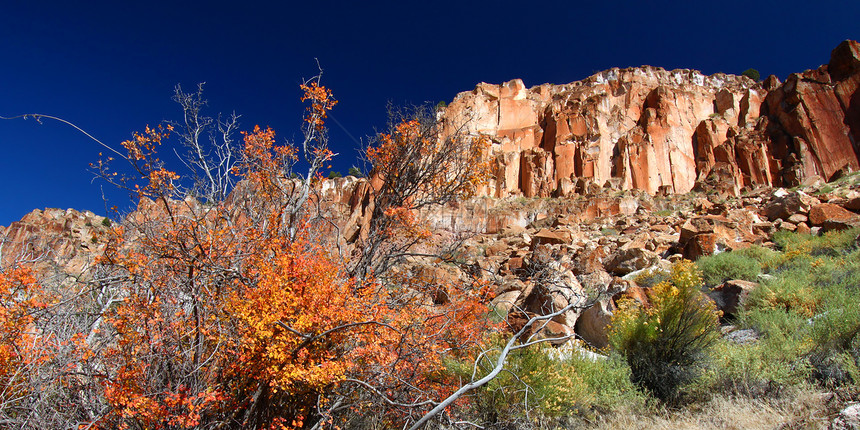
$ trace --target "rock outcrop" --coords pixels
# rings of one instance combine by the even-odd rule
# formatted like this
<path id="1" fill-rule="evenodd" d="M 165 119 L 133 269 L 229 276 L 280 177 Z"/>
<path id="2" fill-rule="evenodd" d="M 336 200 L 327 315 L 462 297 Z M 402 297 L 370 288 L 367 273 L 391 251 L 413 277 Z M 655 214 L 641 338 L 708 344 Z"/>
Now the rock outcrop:
<path id="1" fill-rule="evenodd" d="M 0 225 L 0 268 L 10 267 L 17 264 L 30 264 L 39 272 L 77 276 L 82 274 L 93 265 L 95 258 L 102 254 L 107 238 L 107 231 L 110 225 L 110 221 L 89 211 L 79 211 L 72 209 L 37 209 L 27 214 L 21 219 L 4 228 Z"/>
<path id="2" fill-rule="evenodd" d="M 782 84 L 773 75 L 761 84 L 746 77 L 723 74 L 707 76 L 693 70 L 667 70 L 647 66 L 603 71 L 583 80 L 564 85 L 545 84 L 527 89 L 520 79 L 498 85 L 479 83 L 473 91 L 461 93 L 441 113 L 451 128 L 489 137 L 493 143 L 490 155 L 495 163 L 495 177 L 485 191 L 490 196 L 522 195 L 528 197 L 564 196 L 587 188 L 587 183 L 622 189 L 640 189 L 652 194 L 659 192 L 685 193 L 698 185 L 702 188 L 737 195 L 742 187 L 797 185 L 804 179 L 816 176 L 829 180 L 839 173 L 858 169 L 860 125 L 860 44 L 847 40 L 832 51 L 830 63 L 818 69 L 792 75 Z"/>

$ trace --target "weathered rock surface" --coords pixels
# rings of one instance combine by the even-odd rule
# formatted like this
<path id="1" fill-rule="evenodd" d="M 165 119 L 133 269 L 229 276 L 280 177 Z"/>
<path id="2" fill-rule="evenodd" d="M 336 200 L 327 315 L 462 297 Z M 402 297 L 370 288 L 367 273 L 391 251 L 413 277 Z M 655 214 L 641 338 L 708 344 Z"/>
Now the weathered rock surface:
<path id="1" fill-rule="evenodd" d="M 92 265 L 96 257 L 100 256 L 107 240 L 106 233 L 110 223 L 104 221 L 105 218 L 88 211 L 81 212 L 73 209 L 36 209 L 6 228 L 0 227 L 0 267 L 9 267 L 19 263 L 34 265 L 37 271 L 56 274 L 81 275 Z"/>
<path id="2" fill-rule="evenodd" d="M 736 196 L 742 187 L 799 185 L 802 180 L 816 175 L 829 180 L 839 173 L 860 168 L 860 103 L 857 89 L 860 84 L 860 44 L 847 40 L 832 51 L 830 63 L 818 69 L 792 75 L 782 84 L 774 76 L 759 84 L 745 77 L 722 74 L 707 76 L 692 70 L 667 70 L 647 66 L 603 71 L 583 80 L 563 85 L 545 84 L 528 89 L 520 79 L 497 85 L 481 83 L 472 91 L 459 94 L 442 113 L 451 124 L 464 124 L 467 132 L 490 137 L 493 143 L 491 156 L 495 163 L 495 177 L 484 193 L 498 198 L 513 195 L 543 197 L 590 193 L 588 183 L 620 189 L 641 189 L 653 195 L 661 190 L 682 193 L 698 187 Z"/>
<path id="3" fill-rule="evenodd" d="M 715 303 L 718 310 L 722 312 L 723 319 L 730 319 L 736 316 L 737 311 L 742 307 L 745 300 L 750 291 L 757 287 L 758 283 L 741 280 L 730 280 L 714 288 L 708 295 Z"/>
<path id="4" fill-rule="evenodd" d="M 860 129 L 860 110 L 857 89 L 860 84 L 860 45 L 855 41 L 845 41 L 832 51 L 829 64 L 816 69 L 790 75 L 784 84 L 769 93 L 765 101 L 767 111 L 771 120 L 770 129 L 772 153 L 782 170 L 788 184 L 796 185 L 804 178 L 818 175 L 826 180 L 832 180 L 841 169 L 857 170 L 860 166 L 858 162 Z"/>
<path id="5" fill-rule="evenodd" d="M 819 226 L 823 227 L 825 231 L 836 230 L 843 230 L 855 227 L 860 227 L 860 215 L 852 212 L 838 205 L 830 203 L 822 203 L 811 208 L 809 214 L 809 221 L 814 226 Z"/>
<path id="6" fill-rule="evenodd" d="M 837 416 L 832 422 L 829 427 L 830 430 L 856 430 L 860 429 L 860 404 L 856 403 L 847 406 L 842 410 L 841 410 Z"/>

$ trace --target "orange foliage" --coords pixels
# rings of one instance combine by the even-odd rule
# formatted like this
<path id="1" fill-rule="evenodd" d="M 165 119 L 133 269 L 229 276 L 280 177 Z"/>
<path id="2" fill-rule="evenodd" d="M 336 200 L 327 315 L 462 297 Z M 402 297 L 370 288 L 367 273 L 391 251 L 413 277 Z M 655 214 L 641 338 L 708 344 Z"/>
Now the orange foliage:
<path id="1" fill-rule="evenodd" d="M 37 313 L 46 309 L 54 299 L 44 293 L 29 269 L 24 267 L 17 267 L 0 272 L 0 403 L 4 404 L 11 399 L 24 395 L 33 388 L 29 384 L 29 372 L 49 361 L 52 355 L 52 346 L 35 325 Z"/>
<path id="2" fill-rule="evenodd" d="M 370 384 L 392 398 L 435 397 L 447 389 L 438 378 L 442 357 L 475 344 L 483 331 L 487 287 L 444 285 L 450 297 L 445 305 L 433 306 L 419 300 L 404 300 L 411 291 L 420 293 L 423 287 L 404 282 L 392 289 L 370 280 L 361 284 L 346 275 L 342 267 L 308 239 L 309 226 L 305 224 L 296 240 L 281 233 L 281 213 L 274 212 L 263 225 L 241 225 L 220 231 L 211 221 L 162 223 L 139 243 L 148 248 L 146 253 L 129 252 L 111 262 L 124 268 L 135 280 L 129 287 L 129 295 L 109 319 L 117 334 L 117 344 L 106 352 L 116 367 L 114 377 L 106 383 L 105 396 L 115 409 L 104 423 L 121 426 L 132 423 L 145 428 L 191 427 L 206 419 L 235 415 L 242 425 L 272 425 L 307 421 L 328 398 L 339 395 L 341 388 L 355 380 Z M 238 269 L 229 278 L 219 280 L 214 268 L 229 264 Z M 261 418 L 247 420 L 262 401 L 252 401 L 258 396 L 269 406 Z M 207 265 L 201 250 L 183 254 L 183 249 L 206 249 Z M 185 274 L 199 273 L 193 283 Z M 209 211 L 226 210 L 223 205 Z"/>
<path id="3" fill-rule="evenodd" d="M 337 424 L 335 405 L 348 405 L 350 410 L 389 411 L 391 420 L 403 419 L 450 390 L 440 376 L 444 356 L 463 354 L 482 337 L 488 285 L 432 282 L 406 276 L 383 284 L 370 277 L 351 278 L 342 261 L 313 240 L 319 234 L 310 220 L 312 201 L 284 197 L 287 168 L 298 160 L 295 147 L 275 144 L 274 131 L 257 127 L 245 135 L 238 171 L 263 196 L 237 205 L 230 201 L 199 204 L 193 199 L 176 200 L 178 175 L 165 168 L 154 152 L 172 129 L 148 128 L 124 144 L 129 160 L 146 183 L 136 186 L 140 200 L 139 210 L 107 234 L 111 238 L 99 263 L 102 272 L 94 283 L 118 289 L 115 298 L 102 304 L 105 328 L 89 334 L 102 340 L 90 344 L 85 333 L 74 334 L 71 345 L 97 374 L 76 380 L 80 386 L 100 386 L 97 396 L 109 406 L 94 424 L 102 428 L 190 428 L 199 427 L 296 428 Z M 12 379 L 38 334 L 28 332 L 34 310 L 46 308 L 48 301 L 26 269 L 0 272 L 0 382 Z M 404 235 L 410 240 L 425 240 L 431 233 L 419 224 L 408 199 L 386 208 L 390 236 Z M 315 130 L 322 130 L 327 111 L 336 103 L 329 90 L 314 82 L 301 86 L 310 105 L 305 121 Z M 369 153 L 377 166 L 414 143 L 414 123 L 405 123 Z M 464 196 L 473 191 L 482 178 L 443 166 L 428 187 L 440 186 Z M 445 149 L 437 140 L 421 140 L 420 152 L 427 156 Z M 315 163 L 330 158 L 332 153 L 323 145 L 309 149 Z M 436 304 L 426 298 L 444 289 L 446 299 Z M 469 160 L 477 160 L 483 149 L 471 146 Z M 462 182 L 447 183 L 450 175 L 461 175 Z M 69 369 L 82 368 L 80 363 L 70 363 Z"/>
<path id="4" fill-rule="evenodd" d="M 242 152 L 243 156 L 243 169 L 249 178 L 257 180 L 270 179 L 277 176 L 284 160 L 297 161 L 298 157 L 295 148 L 291 146 L 276 146 L 274 142 L 275 132 L 270 128 L 262 130 L 259 126 L 255 126 L 253 132 L 243 132 L 245 145 Z"/>
<path id="5" fill-rule="evenodd" d="M 398 123 L 390 133 L 381 133 L 378 138 L 378 144 L 367 149 L 367 158 L 384 180 L 392 185 L 404 181 L 418 186 L 417 193 L 435 193 L 444 192 L 448 198 L 467 198 L 473 196 L 479 187 L 488 181 L 490 165 L 485 156 L 490 144 L 485 137 L 468 138 L 463 141 L 453 141 L 438 134 L 436 128 L 429 128 L 416 118 Z"/>
<path id="6" fill-rule="evenodd" d="M 430 237 L 430 230 L 418 220 L 417 210 L 429 205 L 443 204 L 473 196 L 488 179 L 490 171 L 487 153 L 489 142 L 485 137 L 473 137 L 457 134 L 445 135 L 434 111 L 419 109 L 391 113 L 394 124 L 388 132 L 379 134 L 372 145 L 366 149 L 366 157 L 373 164 L 372 177 L 374 205 L 368 228 L 358 237 L 359 256 L 351 266 L 351 273 L 360 278 L 387 271 L 414 249 Z"/>
<path id="7" fill-rule="evenodd" d="M 327 112 L 332 109 L 337 103 L 330 90 L 323 86 L 318 85 L 318 83 L 313 81 L 307 84 L 303 84 L 299 87 L 305 92 L 301 99 L 303 102 L 310 100 L 311 104 L 307 109 L 307 114 L 304 120 L 316 129 L 320 131 L 325 128 L 324 121 L 327 117 Z"/>

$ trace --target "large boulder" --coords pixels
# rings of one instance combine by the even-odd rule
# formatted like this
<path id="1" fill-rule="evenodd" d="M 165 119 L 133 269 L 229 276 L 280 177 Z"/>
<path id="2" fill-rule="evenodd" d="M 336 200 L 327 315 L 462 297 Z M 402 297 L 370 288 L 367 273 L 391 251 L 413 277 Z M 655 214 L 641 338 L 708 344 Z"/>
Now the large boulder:
<path id="1" fill-rule="evenodd" d="M 607 271 L 616 275 L 622 276 L 642 269 L 654 266 L 660 262 L 660 256 L 656 253 L 643 248 L 619 248 L 610 258 L 605 267 Z"/>
<path id="2" fill-rule="evenodd" d="M 791 192 L 790 193 L 783 190 L 777 190 L 774 195 L 774 198 L 765 206 L 763 211 L 765 216 L 771 221 L 778 219 L 787 220 L 793 215 L 798 214 L 807 214 L 812 207 L 820 203 L 817 199 L 806 194 L 801 191 Z"/>
<path id="3" fill-rule="evenodd" d="M 809 222 L 814 226 L 821 226 L 825 231 L 836 230 L 843 230 L 855 227 L 860 227 L 860 215 L 854 213 L 835 204 L 829 203 L 824 203 L 815 206 L 810 209 L 809 216 Z"/>
<path id="4" fill-rule="evenodd" d="M 714 288 L 708 295 L 715 303 L 718 310 L 722 312 L 723 319 L 730 319 L 735 317 L 738 311 L 743 305 L 750 291 L 757 287 L 758 283 L 742 280 L 730 280 Z"/>
<path id="5" fill-rule="evenodd" d="M 615 307 L 613 302 L 609 299 L 604 299 L 597 302 L 582 313 L 576 322 L 575 329 L 576 334 L 594 348 L 602 349 L 608 346 L 608 330 Z"/>

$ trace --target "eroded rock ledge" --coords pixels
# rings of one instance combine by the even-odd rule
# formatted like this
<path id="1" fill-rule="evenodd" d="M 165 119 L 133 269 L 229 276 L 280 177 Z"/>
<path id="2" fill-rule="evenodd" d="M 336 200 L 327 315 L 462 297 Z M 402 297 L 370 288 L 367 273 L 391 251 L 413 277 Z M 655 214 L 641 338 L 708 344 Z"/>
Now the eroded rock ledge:
<path id="1" fill-rule="evenodd" d="M 860 43 L 846 40 L 832 51 L 829 64 L 791 76 L 782 84 L 774 75 L 759 83 L 742 76 L 719 74 L 707 76 L 693 70 L 667 70 L 647 66 L 603 71 L 583 80 L 563 85 L 545 84 L 527 89 L 520 79 L 498 85 L 479 83 L 473 91 L 461 93 L 439 115 L 453 129 L 463 126 L 469 134 L 489 136 L 493 143 L 494 181 L 484 190 L 486 195 L 496 197 L 519 195 L 527 197 L 565 196 L 583 192 L 591 183 L 602 186 L 608 182 L 619 189 L 640 189 L 652 194 L 659 192 L 685 193 L 697 187 L 737 195 L 742 188 L 758 186 L 795 186 L 815 176 L 828 180 L 858 167 L 860 127 Z"/>

